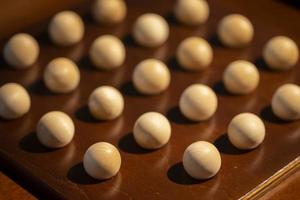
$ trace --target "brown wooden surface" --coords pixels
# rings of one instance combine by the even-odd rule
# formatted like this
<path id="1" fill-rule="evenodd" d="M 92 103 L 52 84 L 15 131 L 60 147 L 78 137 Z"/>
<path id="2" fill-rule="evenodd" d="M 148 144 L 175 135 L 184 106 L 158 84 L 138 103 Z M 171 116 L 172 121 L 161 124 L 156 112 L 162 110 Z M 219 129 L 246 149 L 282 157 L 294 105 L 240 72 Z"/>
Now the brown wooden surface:
<path id="1" fill-rule="evenodd" d="M 73 6 L 86 1 L 82 0 L 64 0 L 57 2 L 46 0 L 1 0 L 0 5 L 1 16 L 0 19 L 0 38 L 7 37 L 16 32 L 27 27 L 46 19 L 50 16 L 63 9 L 67 9 Z"/>
<path id="2" fill-rule="evenodd" d="M 37 194 L 32 185 L 28 185 L 24 179 L 24 181 L 20 180 L 15 176 L 12 175 L 12 170 L 5 170 L 4 172 L 0 171 L 0 199 L 3 200 L 21 200 L 19 199 L 26 200 L 47 199 L 46 195 L 41 194 Z M 286 200 L 299 199 L 299 195 L 300 173 L 299 169 L 297 172 L 283 181 L 273 189 L 268 192 L 262 199 L 269 200 Z M 9 176 L 6 176 L 8 172 Z"/>
<path id="3" fill-rule="evenodd" d="M 85 199 L 191 199 L 205 198 L 235 199 L 245 194 L 291 161 L 299 155 L 300 135 L 299 122 L 285 123 L 272 116 L 269 105 L 272 94 L 280 84 L 291 82 L 300 84 L 299 64 L 291 71 L 278 73 L 267 70 L 260 58 L 263 45 L 270 37 L 281 34 L 291 37 L 299 44 L 300 40 L 299 10 L 279 1 L 265 1 L 255 0 L 240 1 L 236 0 L 220 1 L 209 1 L 211 9 L 211 17 L 206 25 L 194 28 L 179 25 L 170 14 L 174 0 L 150 1 L 128 0 L 129 15 L 124 23 L 114 27 L 106 27 L 95 24 L 89 15 L 84 15 L 86 26 L 86 35 L 82 42 L 72 48 L 58 48 L 52 45 L 44 32 L 37 36 L 41 46 L 41 55 L 36 65 L 28 70 L 17 71 L 10 69 L 2 60 L 0 70 L 0 84 L 13 81 L 23 84 L 29 91 L 32 98 L 32 107 L 30 113 L 20 119 L 12 121 L 0 120 L 0 157 L 17 174 L 46 196 L 54 198 Z M 215 143 L 222 155 L 222 166 L 218 176 L 206 181 L 196 181 L 187 176 L 183 169 L 181 161 L 183 151 L 191 143 L 198 140 L 205 140 Z M 177 107 L 180 94 L 188 85 L 196 82 L 204 83 L 214 88 L 218 95 L 219 107 L 215 116 L 206 122 L 192 124 L 181 116 Z M 133 124 L 137 117 L 147 111 L 157 111 L 167 115 L 171 122 L 173 131 L 170 143 L 165 147 L 156 151 L 146 151 L 138 147 L 134 141 L 131 133 Z M 56 150 L 50 150 L 42 147 L 35 137 L 35 126 L 42 114 L 52 110 L 61 110 L 67 112 L 73 118 L 76 128 L 76 134 L 71 144 L 64 148 Z M 263 117 L 267 130 L 267 135 L 263 144 L 257 149 L 247 152 L 239 151 L 230 145 L 225 134 L 228 123 L 234 115 L 248 111 L 253 112 Z M 133 68 L 140 60 L 153 57 L 163 60 L 169 65 L 172 75 L 171 87 L 161 95 L 147 97 L 139 95 L 133 88 L 130 80 Z M 82 165 L 82 157 L 86 149 L 92 144 L 99 141 L 111 142 L 119 148 L 122 156 L 122 166 L 119 175 L 108 181 L 96 181 L 85 174 Z M 59 56 L 66 56 L 76 61 L 80 69 L 82 78 L 79 88 L 71 94 L 63 95 L 53 95 L 42 85 L 41 76 L 44 66 L 52 59 Z M 87 51 L 92 41 L 98 36 L 107 33 L 113 34 L 123 39 L 127 52 L 127 58 L 124 66 L 111 72 L 96 71 L 87 59 Z M 174 60 L 174 53 L 179 42 L 190 35 L 199 35 L 209 40 L 214 47 L 214 60 L 211 67 L 202 72 L 192 73 L 181 70 Z M 238 97 L 229 95 L 220 82 L 223 70 L 228 63 L 237 59 L 246 59 L 254 62 L 260 70 L 261 80 L 259 87 L 253 94 Z M 145 12 L 154 12 L 164 15 L 170 24 L 171 34 L 167 43 L 157 49 L 144 49 L 134 43 L 130 34 L 133 21 L 136 17 Z M 104 122 L 95 121 L 87 112 L 86 103 L 89 94 L 94 88 L 104 84 L 113 85 L 121 90 L 124 95 L 126 103 L 124 113 L 118 120 Z M 238 50 L 224 48 L 217 40 L 215 34 L 218 21 L 225 15 L 233 12 L 247 15 L 253 23 L 256 31 L 254 41 L 249 47 Z M 79 10 L 85 10 L 86 5 Z"/>
<path id="4" fill-rule="evenodd" d="M 5 174 L 1 172 L 0 173 L 0 186 L 1 184 L 0 191 L 0 199 L 3 200 L 16 200 L 20 199 L 25 200 L 33 200 L 38 199 L 26 190 Z"/>
<path id="5" fill-rule="evenodd" d="M 287 179 L 281 182 L 280 185 L 279 185 L 265 195 L 263 199 L 271 199 L 284 200 L 299 199 L 300 197 L 299 187 L 300 183 L 300 170 L 297 171 L 297 172 Z"/>

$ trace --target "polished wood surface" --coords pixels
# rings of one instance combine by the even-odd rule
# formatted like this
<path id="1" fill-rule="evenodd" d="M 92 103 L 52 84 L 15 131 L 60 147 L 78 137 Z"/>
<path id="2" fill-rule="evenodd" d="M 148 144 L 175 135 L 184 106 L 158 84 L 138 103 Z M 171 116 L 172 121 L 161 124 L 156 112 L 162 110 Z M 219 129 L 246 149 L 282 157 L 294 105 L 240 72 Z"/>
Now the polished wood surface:
<path id="1" fill-rule="evenodd" d="M 33 188 L 34 186 L 26 184 L 27 183 L 23 181 L 15 182 L 17 178 L 12 176 L 7 176 L 7 173 L 11 175 L 11 172 L 4 172 L 0 171 L 0 200 L 29 200 L 44 199 L 42 200 L 49 199 L 45 195 L 41 194 L 37 194 L 31 189 L 31 192 L 23 188 L 29 188 Z M 300 169 L 291 176 L 287 178 L 278 185 L 273 189 L 269 191 L 266 195 L 262 197 L 262 199 L 269 200 L 284 200 L 299 199 L 300 195 L 299 191 L 300 177 Z"/>
<path id="2" fill-rule="evenodd" d="M 47 19 L 57 12 L 61 10 L 70 8 L 83 2 L 88 2 L 84 0 L 64 0 L 57 2 L 47 0 L 43 1 L 39 0 L 1 0 L 0 5 L 1 16 L 0 19 L 0 39 L 7 37 L 14 33 Z"/>
<path id="3" fill-rule="evenodd" d="M 175 1 L 170 0 L 160 1 L 150 1 L 128 0 L 128 16 L 123 24 L 113 27 L 102 26 L 93 22 L 89 14 L 83 14 L 86 25 L 86 34 L 83 41 L 74 47 L 66 48 L 57 48 L 49 40 L 45 31 L 37 34 L 36 29 L 40 27 L 46 27 L 47 20 L 26 30 L 35 34 L 41 45 L 41 55 L 36 65 L 26 70 L 12 70 L 1 60 L 0 75 L 0 85 L 13 81 L 23 84 L 29 91 L 32 98 L 32 109 L 25 117 L 12 121 L 0 120 L 0 158 L 15 174 L 45 196 L 52 199 L 155 199 L 196 199 L 201 198 L 236 199 L 245 194 L 275 173 L 299 155 L 300 136 L 299 131 L 299 122 L 284 123 L 276 118 L 272 113 L 269 106 L 272 94 L 281 84 L 289 82 L 300 84 L 299 65 L 287 72 L 276 73 L 268 70 L 261 60 L 262 47 L 270 37 L 280 34 L 289 36 L 299 44 L 300 40 L 300 28 L 299 23 L 300 13 L 298 9 L 280 1 L 271 1 L 250 0 L 244 1 L 232 0 L 215 2 L 210 0 L 211 17 L 205 26 L 191 28 L 178 24 L 170 12 Z M 219 175 L 207 181 L 197 181 L 191 178 L 184 172 L 181 161 L 184 149 L 191 143 L 198 140 L 206 140 L 212 142 L 219 148 L 222 158 L 222 165 Z M 196 82 L 207 84 L 215 90 L 218 96 L 219 106 L 217 113 L 212 119 L 201 123 L 193 123 L 187 120 L 178 112 L 178 98 L 185 87 Z M 138 116 L 147 111 L 157 111 L 163 113 L 170 119 L 173 130 L 171 140 L 167 146 L 157 151 L 146 151 L 137 146 L 132 137 L 132 127 Z M 35 126 L 42 114 L 52 110 L 61 110 L 69 114 L 75 122 L 76 134 L 71 144 L 64 148 L 56 150 L 45 149 L 37 140 L 35 133 Z M 263 144 L 255 150 L 246 152 L 237 150 L 229 144 L 226 134 L 227 125 L 234 115 L 245 111 L 257 113 L 266 123 L 267 135 Z M 116 177 L 107 181 L 97 181 L 89 177 L 84 171 L 82 165 L 82 158 L 85 151 L 90 145 L 99 141 L 107 141 L 117 146 L 120 150 L 123 162 L 120 172 Z M 170 68 L 172 76 L 171 87 L 165 92 L 156 96 L 147 97 L 139 95 L 134 89 L 130 80 L 135 65 L 142 60 L 150 57 L 158 58 L 167 63 Z M 63 95 L 54 95 L 47 90 L 41 80 L 43 69 L 50 60 L 60 55 L 73 59 L 79 66 L 82 78 L 79 88 L 71 94 Z M 97 36 L 110 33 L 120 37 L 126 45 L 127 57 L 125 64 L 119 69 L 109 72 L 98 71 L 92 67 L 87 57 L 88 47 Z M 233 96 L 227 93 L 220 81 L 223 71 L 227 64 L 236 59 L 248 59 L 258 66 L 261 76 L 261 83 L 255 93 L 245 96 Z M 192 35 L 199 35 L 211 42 L 214 50 L 214 60 L 211 67 L 201 73 L 191 73 L 180 69 L 173 56 L 180 41 Z M 139 15 L 146 12 L 154 12 L 163 15 L 170 24 L 171 34 L 167 43 L 157 49 L 147 49 L 137 46 L 130 35 L 133 22 Z M 254 41 L 247 48 L 236 50 L 223 47 L 217 39 L 215 34 L 218 22 L 223 16 L 232 12 L 244 14 L 250 18 L 256 31 Z M 118 119 L 112 121 L 100 122 L 93 119 L 87 111 L 86 102 L 91 91 L 96 87 L 105 84 L 112 85 L 120 89 L 124 95 L 126 104 L 123 115 Z M 88 11 L 88 3 L 79 7 L 80 12 Z"/>
<path id="4" fill-rule="evenodd" d="M 20 199 L 25 200 L 36 200 L 37 198 L 31 194 L 31 193 L 26 190 L 5 174 L 2 172 L 0 172 L 0 186 L 1 184 L 0 191 L 0 199 L 3 200 L 16 200 Z"/>
<path id="5" fill-rule="evenodd" d="M 298 171 L 294 174 L 288 178 L 283 181 L 272 190 L 269 191 L 264 197 L 264 199 L 269 199 L 284 200 L 299 199 L 300 197 L 299 187 L 300 183 L 300 169 L 298 169 Z"/>

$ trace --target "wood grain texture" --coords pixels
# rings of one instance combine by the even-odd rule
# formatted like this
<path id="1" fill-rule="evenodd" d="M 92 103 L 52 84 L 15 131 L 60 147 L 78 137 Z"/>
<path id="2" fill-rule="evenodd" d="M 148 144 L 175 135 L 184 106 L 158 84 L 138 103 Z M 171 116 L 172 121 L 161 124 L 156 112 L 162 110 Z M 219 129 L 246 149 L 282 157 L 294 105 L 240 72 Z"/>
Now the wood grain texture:
<path id="1" fill-rule="evenodd" d="M 0 39 L 10 36 L 10 35 L 26 28 L 47 19 L 57 12 L 61 10 L 68 9 L 77 5 L 82 2 L 86 2 L 86 0 L 65 0 L 57 2 L 47 0 L 43 1 L 37 0 L 1 0 L 0 5 L 1 16 L 0 21 Z"/>
<path id="2" fill-rule="evenodd" d="M 270 37 L 281 34 L 289 36 L 300 44 L 300 28 L 299 23 L 300 13 L 297 9 L 277 1 L 267 0 L 252 0 L 240 1 L 236 0 L 220 1 L 209 1 L 211 16 L 206 25 L 199 27 L 188 27 L 178 24 L 170 12 L 175 1 L 170 0 L 158 1 L 150 1 L 128 0 L 128 16 L 122 24 L 112 27 L 104 26 L 94 23 L 89 14 L 83 14 L 86 27 L 86 34 L 82 42 L 71 48 L 57 48 L 49 40 L 45 31 L 38 34 L 35 30 L 48 24 L 47 20 L 27 30 L 35 34 L 41 46 L 41 55 L 38 61 L 32 68 L 25 70 L 12 70 L 2 59 L 0 69 L 0 85 L 12 81 L 20 83 L 29 90 L 33 106 L 30 112 L 22 118 L 12 121 L 0 120 L 0 158 L 18 174 L 35 188 L 54 199 L 198 199 L 201 195 L 202 199 L 237 199 L 268 178 L 299 155 L 300 136 L 299 122 L 286 123 L 277 119 L 270 110 L 271 97 L 276 88 L 285 83 L 291 82 L 300 84 L 300 69 L 299 64 L 292 70 L 279 73 L 268 70 L 261 59 L 261 52 L 264 44 Z M 214 143 L 221 152 L 222 166 L 218 175 L 206 181 L 197 181 L 191 178 L 185 173 L 181 162 L 183 151 L 188 145 L 197 140 L 205 140 Z M 156 151 L 146 151 L 137 146 L 133 139 L 132 132 L 133 125 L 138 116 L 147 111 L 157 111 L 163 113 L 170 119 L 173 130 L 171 140 L 167 146 Z M 218 96 L 219 106 L 215 116 L 206 122 L 193 123 L 185 119 L 178 110 L 178 102 L 181 92 L 189 85 L 197 82 L 207 84 L 215 90 Z M 35 133 L 35 126 L 40 117 L 45 113 L 53 110 L 61 110 L 69 114 L 76 124 L 76 134 L 71 144 L 64 148 L 56 150 L 45 149 L 37 140 Z M 92 144 L 99 141 L 109 142 L 119 147 L 123 161 L 120 172 L 117 176 L 107 181 L 97 181 L 88 176 L 83 170 L 82 159 L 85 150 Z M 231 118 L 241 112 L 254 112 L 264 119 L 267 131 L 266 139 L 260 147 L 252 151 L 239 151 L 230 144 L 226 135 L 226 129 Z M 131 77 L 135 65 L 142 60 L 151 57 L 165 61 L 171 70 L 172 78 L 170 89 L 159 95 L 146 97 L 138 94 L 132 86 Z M 72 59 L 79 65 L 82 78 L 79 87 L 73 93 L 65 95 L 55 95 L 49 92 L 43 84 L 41 78 L 44 67 L 52 59 L 62 55 Z M 126 46 L 127 56 L 125 63 L 121 68 L 110 72 L 99 71 L 93 68 L 87 57 L 88 48 L 96 37 L 105 34 L 113 34 L 122 39 Z M 235 59 L 246 59 L 255 63 L 260 70 L 261 82 L 258 88 L 254 93 L 244 96 L 233 96 L 227 93 L 220 81 L 226 65 Z M 180 69 L 174 58 L 176 48 L 183 39 L 192 35 L 202 36 L 212 44 L 214 52 L 214 60 L 210 68 L 202 72 L 192 73 Z M 94 120 L 87 111 L 86 103 L 90 92 L 96 87 L 105 84 L 112 85 L 121 90 L 125 98 L 125 110 L 121 117 L 113 121 L 101 122 Z M 167 43 L 158 48 L 148 49 L 138 46 L 131 37 L 131 31 L 134 20 L 141 14 L 147 12 L 153 12 L 163 15 L 170 24 L 171 34 Z M 255 31 L 254 42 L 244 49 L 229 49 L 221 45 L 215 34 L 218 22 L 225 15 L 233 12 L 247 15 L 254 25 Z M 78 10 L 88 11 L 89 4 L 83 4 Z"/>
<path id="3" fill-rule="evenodd" d="M 262 198 L 265 199 L 273 199 L 282 200 L 295 199 L 299 199 L 300 197 L 299 189 L 300 179 L 300 170 L 298 169 L 299 170 L 288 178 L 283 181 L 276 187 L 272 190 L 271 190 Z"/>
<path id="4" fill-rule="evenodd" d="M 0 170 L 0 186 L 1 184 L 0 191 L 0 199 L 3 200 L 15 200 L 19 199 L 28 200 L 34 200 L 36 199 L 34 196 L 24 189 L 19 185 L 2 172 Z"/>

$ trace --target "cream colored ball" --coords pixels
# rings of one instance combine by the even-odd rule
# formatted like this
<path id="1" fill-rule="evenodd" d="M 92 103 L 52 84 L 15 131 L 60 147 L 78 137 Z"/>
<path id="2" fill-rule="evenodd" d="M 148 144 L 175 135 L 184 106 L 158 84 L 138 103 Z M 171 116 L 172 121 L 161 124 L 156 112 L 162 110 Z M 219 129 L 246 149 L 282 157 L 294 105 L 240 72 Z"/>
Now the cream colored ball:
<path id="1" fill-rule="evenodd" d="M 299 50 L 295 42 L 291 39 L 285 36 L 277 36 L 270 39 L 265 46 L 263 52 L 263 57 L 266 63 L 271 69 L 280 70 L 287 70 L 295 66 L 298 61 L 299 57 Z"/>
<path id="2" fill-rule="evenodd" d="M 242 15 L 238 14 L 232 14 L 224 17 L 221 21 L 218 26 L 218 34 L 219 38 L 224 45 L 237 48 L 239 47 L 243 47 L 250 43 L 252 41 L 254 34 L 254 29 L 252 24 L 249 19 Z"/>
<path id="3" fill-rule="evenodd" d="M 6 83 L 0 87 L 0 117 L 1 117 L 5 119 L 15 119 L 20 117 L 27 113 L 29 110 L 31 105 L 31 101 L 30 97 L 28 93 L 24 87 L 16 83 Z"/>
<path id="4" fill-rule="evenodd" d="M 72 11 L 63 11 L 58 13 L 52 18 L 52 19 L 48 28 L 49 35 L 52 40 L 56 45 L 63 46 L 70 46 L 75 44 L 82 40 L 82 39 L 84 35 L 84 24 L 80 16 L 76 13 Z"/>
<path id="5" fill-rule="evenodd" d="M 148 47 L 157 47 L 161 45 L 168 39 L 169 35 L 169 28 L 168 24 L 164 18 L 159 15 L 151 13 L 146 13 L 148 14 L 144 14 L 137 19 L 134 24 L 133 32 L 133 36 L 136 42 L 143 46 Z"/>
<path id="6" fill-rule="evenodd" d="M 208 179 L 216 175 L 220 169 L 221 165 L 221 157 L 219 152 L 217 148 L 212 144 L 208 142 L 204 141 L 197 141 L 199 142 L 195 142 L 188 146 L 184 152 L 183 157 L 183 165 L 186 172 L 192 177 L 196 179 Z"/>
<path id="7" fill-rule="evenodd" d="M 171 126 L 167 118 L 161 114 L 156 112 L 147 112 L 140 116 L 136 121 L 134 126 L 133 133 L 135 140 L 140 146 L 146 149 L 157 149 L 167 144 L 171 136 Z"/>
<path id="8" fill-rule="evenodd" d="M 124 20 L 126 16 L 127 10 L 126 4 L 124 0 L 96 0 L 92 7 L 91 11 L 93 16 L 96 21 L 101 23 L 108 24 L 110 25 L 119 23 Z"/>
<path id="9" fill-rule="evenodd" d="M 273 111 L 276 116 L 284 120 L 290 121 L 292 120 L 296 120 L 300 119 L 300 88 L 298 85 L 294 84 L 284 84 L 277 89 L 272 98 L 271 106 Z"/>
<path id="10" fill-rule="evenodd" d="M 70 92 L 74 90 L 78 87 L 80 80 L 80 74 L 79 70 L 77 66 L 74 62 L 67 58 L 59 57 L 61 58 L 56 58 L 54 59 L 47 65 L 43 75 L 44 82 L 47 88 L 53 92 L 56 93 L 66 93 Z"/>
<path id="11" fill-rule="evenodd" d="M 206 68 L 211 64 L 213 57 L 213 52 L 212 48 L 208 42 L 204 39 L 200 37 L 190 37 L 183 40 L 178 47 L 177 50 L 176 54 L 177 60 L 182 68 L 193 71 L 202 70 Z"/>
<path id="12" fill-rule="evenodd" d="M 229 139 L 230 141 L 236 148 L 244 150 L 254 149 L 262 143 L 265 137 L 265 128 L 264 124 L 260 118 L 254 114 L 250 113 L 243 113 L 236 115 L 231 121 L 227 129 Z"/>
<path id="13" fill-rule="evenodd" d="M 210 118 L 215 114 L 217 108 L 218 100 L 217 102 L 217 97 L 214 91 L 209 87 L 205 85 L 201 84 L 193 84 L 186 88 L 181 95 L 179 103 L 179 107 L 182 114 L 187 118 L 193 121 L 202 121 L 206 120 Z"/>
<path id="14" fill-rule="evenodd" d="M 260 76 L 258 71 L 255 65 L 247 61 L 243 60 L 238 60 L 229 64 L 223 74 L 223 82 L 225 86 L 228 91 L 234 94 L 248 94 L 250 93 L 256 89 L 259 83 Z"/>
<path id="15" fill-rule="evenodd" d="M 36 62 L 39 55 L 39 51 L 40 51 L 38 42 L 31 35 L 24 33 L 20 33 L 11 37 L 7 43 L 5 44 L 4 51 L 4 58 L 7 63 L 13 67 L 18 69 L 27 68 L 31 66 Z"/>
<path id="16" fill-rule="evenodd" d="M 177 0 L 177 3 L 175 4 L 174 11 L 175 16 L 177 20 L 184 24 L 194 26 L 204 24 L 207 20 L 209 16 L 209 7 L 206 0 Z"/>
<path id="17" fill-rule="evenodd" d="M 39 121 L 36 128 L 38 140 L 45 146 L 49 148 L 60 148 L 65 146 L 71 142 L 73 138 L 75 130 L 74 124 L 72 120 L 68 115 L 63 112 L 57 111 L 51 111 L 42 116 L 42 117 Z"/>
<path id="18" fill-rule="evenodd" d="M 90 112 L 96 119 L 103 120 L 110 120 L 114 119 L 118 117 L 122 114 L 124 107 L 124 100 L 122 95 L 118 90 L 111 86 L 102 86 L 97 88 L 93 91 L 89 97 L 88 103 L 88 107 Z"/>
<path id="19" fill-rule="evenodd" d="M 121 156 L 117 148 L 113 145 L 109 143 L 105 142 L 99 142 L 94 144 L 88 148 L 84 155 L 83 161 L 83 165 L 86 172 L 92 177 L 96 179 L 103 180 L 111 178 L 116 175 L 119 171 L 121 166 Z"/>
<path id="20" fill-rule="evenodd" d="M 98 69 L 111 70 L 120 67 L 124 62 L 126 54 L 126 51 L 124 45 L 121 40 L 116 37 L 112 35 L 105 35 L 98 37 L 93 43 L 90 49 L 89 54 L 91 60 L 95 67 L 100 68 Z"/>
<path id="21" fill-rule="evenodd" d="M 162 62 L 158 60 L 154 59 L 146 59 L 138 64 L 135 68 L 133 74 L 133 83 L 135 87 L 140 93 L 148 95 L 153 95 L 158 94 L 166 90 L 169 86 L 171 77 L 170 72 L 167 66 Z"/>

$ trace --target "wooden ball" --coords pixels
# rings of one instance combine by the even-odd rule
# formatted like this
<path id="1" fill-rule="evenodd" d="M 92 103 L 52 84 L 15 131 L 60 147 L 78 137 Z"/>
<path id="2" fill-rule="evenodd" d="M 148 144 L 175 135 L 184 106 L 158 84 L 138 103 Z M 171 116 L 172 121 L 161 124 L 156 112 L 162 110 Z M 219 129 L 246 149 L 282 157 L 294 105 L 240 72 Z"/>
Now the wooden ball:
<path id="1" fill-rule="evenodd" d="M 219 38 L 221 41 L 225 46 L 238 48 L 239 47 L 243 47 L 250 43 L 252 40 L 254 35 L 254 31 L 253 26 L 249 19 L 242 15 L 238 14 L 232 14 L 224 17 L 221 21 L 218 26 L 218 34 Z"/>
<path id="2" fill-rule="evenodd" d="M 127 9 L 126 4 L 124 0 L 96 0 L 94 4 L 92 6 L 92 14 L 95 20 L 100 23 L 112 25 L 113 24 L 117 24 L 124 20 L 126 16 Z"/>
<path id="3" fill-rule="evenodd" d="M 148 95 L 152 95 L 160 93 L 167 89 L 170 83 L 170 79 L 171 77 L 170 72 L 167 66 L 162 62 L 158 60 L 154 59 L 146 59 L 138 64 L 135 68 L 133 74 L 133 83 L 135 87 L 140 93 Z"/>
<path id="4" fill-rule="evenodd" d="M 48 29 L 49 35 L 52 40 L 56 45 L 61 46 L 70 46 L 75 44 L 82 40 L 84 33 L 84 24 L 80 16 L 76 13 L 72 11 L 63 11 L 58 13 L 53 17 L 51 21 Z"/>
<path id="5" fill-rule="evenodd" d="M 126 54 L 126 51 L 124 45 L 121 40 L 116 37 L 112 35 L 105 35 L 98 37 L 93 43 L 89 52 L 90 58 L 95 67 L 100 68 L 98 69 L 111 70 L 120 67 L 124 62 Z"/>
<path id="6" fill-rule="evenodd" d="M 263 52 L 263 56 L 264 60 L 268 66 L 269 68 L 277 70 L 287 70 L 295 66 L 298 61 L 299 57 L 299 51 L 297 46 L 295 42 L 291 39 L 287 37 L 283 36 L 277 36 L 270 39 L 265 46 Z"/>
<path id="7" fill-rule="evenodd" d="M 156 112 L 147 112 L 140 116 L 136 121 L 134 126 L 133 133 L 135 140 L 140 146 L 146 149 L 157 149 L 167 144 L 171 136 L 171 127 L 169 122 L 167 118 L 161 114 Z"/>
<path id="8" fill-rule="evenodd" d="M 122 114 L 124 107 L 124 100 L 122 95 L 118 90 L 111 86 L 102 86 L 97 88 L 93 91 L 89 97 L 88 103 L 88 107 L 90 112 L 96 119 L 103 120 L 110 120 L 114 119 L 118 117 Z"/>
<path id="9" fill-rule="evenodd" d="M 177 0 L 177 2 L 174 8 L 174 13 L 177 20 L 184 24 L 194 26 L 204 24 L 207 20 L 209 16 L 209 7 L 206 0 Z"/>
<path id="10" fill-rule="evenodd" d="M 186 88 L 181 95 L 179 103 L 179 107 L 182 114 L 187 118 L 193 121 L 203 121 L 208 119 L 212 117 L 216 111 L 218 102 L 217 97 L 214 91 L 209 87 L 205 85 L 201 84 L 193 84 Z"/>
<path id="11" fill-rule="evenodd" d="M 183 165 L 186 172 L 192 177 L 196 179 L 208 179 L 216 175 L 220 169 L 221 165 L 221 157 L 219 152 L 217 148 L 212 144 L 208 142 L 204 141 L 197 141 L 199 142 L 195 142 L 188 146 L 184 152 L 183 157 Z"/>
<path id="12" fill-rule="evenodd" d="M 72 91 L 76 89 L 79 84 L 80 80 L 80 74 L 79 70 L 77 66 L 74 62 L 67 58 L 59 57 L 61 58 L 56 58 L 54 59 L 47 65 L 43 76 L 44 82 L 48 89 L 55 93 L 67 93 Z"/>
<path id="13" fill-rule="evenodd" d="M 105 142 L 99 142 L 94 144 L 88 148 L 84 155 L 83 161 L 83 165 L 86 172 L 92 177 L 96 179 L 103 180 L 111 178 L 116 175 L 119 171 L 121 166 L 121 157 L 119 152 L 117 148 L 113 145 L 109 143 Z"/>
<path id="14" fill-rule="evenodd" d="M 294 84 L 284 84 L 277 89 L 272 98 L 271 106 L 274 114 L 283 120 L 291 121 L 300 119 L 300 88 L 298 85 Z"/>
<path id="15" fill-rule="evenodd" d="M 229 64 L 226 69 L 223 75 L 223 82 L 225 86 L 228 91 L 234 94 L 248 94 L 255 90 L 257 87 L 259 83 L 259 73 L 255 65 L 247 61 L 243 60 L 238 60 Z"/>
<path id="16" fill-rule="evenodd" d="M 65 146 L 70 143 L 73 138 L 75 130 L 74 124 L 71 118 L 66 114 L 62 112 L 58 111 L 51 111 L 53 112 L 49 112 L 42 116 L 42 117 L 39 121 L 36 128 L 38 140 L 45 146 L 49 148 L 60 148 Z"/>
<path id="17" fill-rule="evenodd" d="M 206 68 L 211 64 L 213 57 L 213 51 L 210 45 L 205 39 L 198 37 L 190 37 L 183 40 L 178 47 L 177 50 L 176 54 L 177 60 L 182 68 L 193 71 L 202 70 Z"/>
<path id="18" fill-rule="evenodd" d="M 169 35 L 169 28 L 168 24 L 164 18 L 159 15 L 151 13 L 146 13 L 148 14 L 144 14 L 137 19 L 134 24 L 133 32 L 133 36 L 136 42 L 143 46 L 148 47 L 157 47 L 161 45 L 168 39 Z"/>
<path id="19" fill-rule="evenodd" d="M 24 33 L 20 33 L 11 37 L 7 43 L 5 44 L 4 51 L 4 58 L 7 63 L 13 67 L 18 69 L 27 68 L 33 65 L 36 61 L 39 55 L 39 45 L 35 38 L 34 39 L 31 35 Z"/>
<path id="20" fill-rule="evenodd" d="M 0 87 L 0 116 L 5 119 L 15 119 L 20 117 L 27 113 L 29 110 L 31 105 L 31 101 L 30 97 L 28 93 L 24 87 L 16 83 L 6 83 Z"/>
<path id="21" fill-rule="evenodd" d="M 262 143 L 265 137 L 265 128 L 264 124 L 261 119 L 257 116 L 251 113 L 242 113 L 237 115 L 231 120 L 231 121 L 228 127 L 228 136 L 231 143 L 237 148 L 244 150 L 252 149 L 255 148 Z"/>

